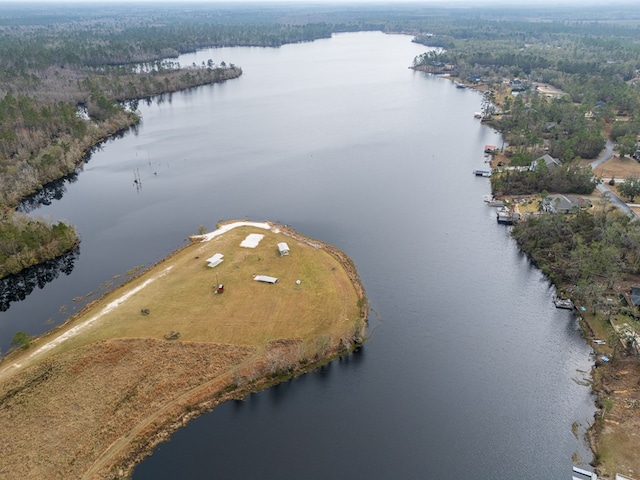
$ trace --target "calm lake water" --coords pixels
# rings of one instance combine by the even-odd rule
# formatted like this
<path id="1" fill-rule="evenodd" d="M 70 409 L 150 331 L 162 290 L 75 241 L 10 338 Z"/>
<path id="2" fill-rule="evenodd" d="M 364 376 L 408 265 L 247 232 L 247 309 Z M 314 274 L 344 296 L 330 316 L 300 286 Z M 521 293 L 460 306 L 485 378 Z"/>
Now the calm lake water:
<path id="1" fill-rule="evenodd" d="M 136 469 L 133 479 L 214 478 L 324 479 L 328 478 L 407 479 L 480 479 L 570 478 L 573 454 L 587 461 L 592 458 L 583 440 L 571 432 L 575 421 L 582 432 L 595 413 L 590 388 L 584 385 L 591 367 L 590 351 L 570 313 L 552 307 L 553 291 L 543 276 L 519 253 L 506 227 L 496 224 L 495 210 L 485 205 L 481 196 L 490 192 L 489 180 L 471 175 L 473 169 L 483 167 L 483 145 L 501 145 L 501 136 L 472 118 L 482 99 L 477 92 L 456 88 L 450 81 L 407 69 L 425 47 L 410 43 L 410 37 L 370 32 L 338 35 L 330 39 L 272 49 L 234 48 L 207 50 L 179 58 L 182 65 L 211 59 L 243 66 L 244 76 L 226 83 L 193 89 L 139 106 L 144 118 L 139 127 L 95 152 L 76 178 L 58 187 L 60 198 L 31 212 L 72 222 L 83 236 L 79 254 L 65 268 L 42 275 L 24 301 L 13 301 L 0 316 L 0 347 L 5 352 L 14 332 L 42 333 L 125 276 L 135 266 L 152 264 L 182 244 L 202 225 L 212 230 L 217 221 L 233 219 L 272 220 L 287 224 L 304 234 L 338 246 L 355 261 L 371 302 L 370 339 L 360 352 L 293 381 L 249 397 L 246 401 L 225 404 L 179 431 Z"/>

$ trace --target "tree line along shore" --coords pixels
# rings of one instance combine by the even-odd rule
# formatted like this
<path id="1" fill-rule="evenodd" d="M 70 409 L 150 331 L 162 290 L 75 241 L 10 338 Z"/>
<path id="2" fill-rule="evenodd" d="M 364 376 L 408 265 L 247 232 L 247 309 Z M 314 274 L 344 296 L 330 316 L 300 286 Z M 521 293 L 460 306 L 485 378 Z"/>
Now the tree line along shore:
<path id="1" fill-rule="evenodd" d="M 87 75 L 79 84 L 78 96 L 83 95 L 81 101 L 48 103 L 37 97 L 17 96 L 9 92 L 0 101 L 0 224 L 0 235 L 3 239 L 0 249 L 0 278 L 59 256 L 77 246 L 81 239 L 72 226 L 60 221 L 54 222 L 38 218 L 30 218 L 14 210 L 22 199 L 38 191 L 45 185 L 75 172 L 95 147 L 110 137 L 126 130 L 141 120 L 135 110 L 136 100 L 205 84 L 229 80 L 242 75 L 242 70 L 235 66 L 209 66 L 182 68 L 160 68 L 149 73 L 120 75 L 116 73 L 106 76 Z M 78 108 L 83 108 L 88 118 L 78 114 Z M 122 103 L 127 100 L 133 100 L 127 107 Z"/>
<path id="2" fill-rule="evenodd" d="M 604 148 L 605 140 L 616 140 L 610 133 L 620 121 L 634 123 L 633 114 L 618 113 L 610 118 L 603 118 L 598 128 L 602 138 L 588 157 L 574 155 L 573 151 L 551 166 L 537 160 L 544 156 L 549 157 L 550 145 L 559 138 L 548 129 L 530 144 L 505 145 L 500 152 L 492 152 L 491 190 L 494 198 L 503 200 L 507 207 L 523 213 L 510 232 L 519 248 L 555 287 L 557 296 L 571 300 L 585 336 L 594 350 L 596 368 L 592 372 L 592 388 L 596 395 L 597 410 L 593 423 L 587 426 L 587 438 L 594 455 L 591 465 L 601 478 L 612 478 L 617 474 L 632 476 L 640 467 L 640 456 L 632 441 L 640 424 L 640 302 L 634 299 L 634 287 L 640 285 L 640 224 L 636 213 L 624 213 L 594 187 L 604 182 L 592 172 L 590 163 Z M 472 81 L 466 84 L 484 92 L 483 122 L 494 127 L 518 125 L 519 108 L 549 113 L 555 103 L 568 101 L 543 95 L 534 88 L 518 89 L 516 98 L 509 79 L 489 86 Z M 631 171 L 630 176 L 615 175 L 621 183 L 615 183 L 613 178 L 605 183 L 612 193 L 631 202 L 638 195 L 636 175 L 640 176 L 640 165 L 632 153 L 635 149 L 624 145 L 615 141 L 615 161 L 627 164 L 619 172 Z M 561 213 L 553 208 L 553 196 L 558 193 L 584 199 Z M 517 134 L 507 127 L 505 139 Z M 574 104 L 571 108 L 585 109 L 584 105 Z M 452 77 L 455 81 L 464 82 L 464 78 Z M 575 457 L 574 462 L 578 464 L 583 461 Z M 555 117 L 543 116 L 545 121 Z M 634 144 L 638 135 L 633 132 Z M 580 122 L 587 116 L 580 114 Z"/>
<path id="3" fill-rule="evenodd" d="M 538 37 L 528 31 L 528 25 L 519 24 L 516 28 L 524 32 L 516 50 L 500 40 L 509 37 L 509 26 L 500 32 L 489 23 L 477 29 L 494 38 L 493 42 L 462 33 L 463 25 L 449 25 L 446 32 L 417 36 L 416 41 L 436 48 L 416 58 L 412 68 L 435 74 L 448 76 L 460 84 L 483 91 L 481 120 L 502 133 L 505 142 L 499 152 L 492 152 L 491 194 L 525 213 L 511 232 L 518 246 L 555 286 L 558 296 L 572 300 L 586 337 L 594 349 L 595 365 L 592 376 L 598 410 L 587 434 L 594 456 L 592 465 L 601 477 L 612 478 L 616 474 L 635 476 L 640 469 L 640 455 L 632 442 L 640 423 L 640 315 L 634 289 L 640 282 L 640 225 L 635 214 L 626 215 L 595 188 L 604 181 L 611 192 L 630 202 L 640 195 L 639 177 L 640 91 L 639 61 L 640 38 L 630 30 L 606 35 L 593 23 L 587 22 L 571 27 L 552 25 L 540 26 Z M 608 140 L 614 145 L 614 160 L 626 168 L 610 168 L 611 176 L 604 179 L 593 173 L 590 164 L 604 149 Z M 554 193 L 588 199 L 558 214 L 553 207 Z M 543 162 L 541 158 L 552 158 L 553 162 Z"/>

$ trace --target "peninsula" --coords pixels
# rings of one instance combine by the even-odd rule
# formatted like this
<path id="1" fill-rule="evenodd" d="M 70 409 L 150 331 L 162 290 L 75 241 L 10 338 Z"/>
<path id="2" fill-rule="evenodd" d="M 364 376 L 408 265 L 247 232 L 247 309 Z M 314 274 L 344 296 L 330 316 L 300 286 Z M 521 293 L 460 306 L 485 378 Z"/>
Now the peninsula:
<path id="1" fill-rule="evenodd" d="M 134 466 L 177 428 L 228 399 L 236 399 L 311 370 L 336 356 L 354 351 L 365 339 L 368 304 L 354 265 L 346 255 L 332 246 L 305 237 L 285 227 L 267 223 L 240 221 L 222 224 L 215 232 L 191 237 L 191 243 L 85 308 L 61 326 L 5 358 L 0 369 L 0 428 L 3 432 L 0 472 L 6 478 L 128 478 Z M 265 277 L 278 280 L 274 283 L 255 281 Z"/>

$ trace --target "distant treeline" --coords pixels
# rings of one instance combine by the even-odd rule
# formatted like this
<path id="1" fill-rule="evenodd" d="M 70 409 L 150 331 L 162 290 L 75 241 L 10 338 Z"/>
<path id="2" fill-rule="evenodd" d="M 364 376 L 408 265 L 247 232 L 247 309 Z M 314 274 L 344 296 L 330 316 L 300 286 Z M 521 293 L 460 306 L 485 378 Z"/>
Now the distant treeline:
<path id="1" fill-rule="evenodd" d="M 441 22 L 431 22 L 429 31 L 415 37 L 415 41 L 435 48 L 413 59 L 415 67 L 436 73 L 448 73 L 466 82 L 482 84 L 488 87 L 483 109 L 484 122 L 500 130 L 512 153 L 528 159 L 527 164 L 545 152 L 567 164 L 578 158 L 593 159 L 603 150 L 607 137 L 615 142 L 618 153 L 625 155 L 635 154 L 640 125 L 640 19 L 637 12 L 601 8 L 597 11 L 580 8 L 580 12 L 566 12 L 553 18 L 550 12 L 536 14 L 522 10 L 519 17 L 509 11 L 504 17 L 479 12 L 476 19 L 460 16 Z M 579 187 L 565 175 L 559 180 L 560 171 L 544 175 L 540 172 L 511 172 L 504 178 L 493 177 L 492 182 L 497 190 L 506 193 L 530 193 L 547 189 L 551 191 L 578 192 L 588 187 L 589 182 L 577 182 L 584 185 Z M 536 87 L 550 85 L 565 93 L 551 98 Z"/>
<path id="2" fill-rule="evenodd" d="M 614 110 L 629 113 L 637 111 L 640 104 L 637 78 L 640 67 L 640 20 L 636 12 L 629 12 L 615 20 L 603 21 L 603 13 L 608 14 L 604 10 L 590 18 L 581 7 L 582 21 L 577 21 L 568 15 L 549 21 L 539 18 L 534 21 L 511 20 L 486 16 L 480 19 L 457 18 L 447 22 L 433 22 L 428 33 L 416 35 L 415 41 L 441 50 L 416 57 L 416 65 L 450 64 L 455 66 L 454 74 L 464 79 L 478 77 L 491 81 L 507 78 L 526 78 L 532 81 L 552 84 L 568 93 L 572 101 L 591 109 L 602 103 Z"/>

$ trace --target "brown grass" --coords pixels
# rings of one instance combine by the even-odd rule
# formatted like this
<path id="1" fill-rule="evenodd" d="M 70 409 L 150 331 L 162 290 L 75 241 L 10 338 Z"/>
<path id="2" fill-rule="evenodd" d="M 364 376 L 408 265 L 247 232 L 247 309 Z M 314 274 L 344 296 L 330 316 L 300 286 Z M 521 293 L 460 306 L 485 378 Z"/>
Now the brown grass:
<path id="1" fill-rule="evenodd" d="M 0 478 L 115 478 L 124 475 L 160 441 L 190 418 L 226 399 L 266 386 L 283 375 L 300 374 L 302 365 L 324 359 L 363 339 L 366 312 L 364 294 L 351 262 L 341 252 L 324 245 L 324 249 L 291 231 L 279 233 L 242 226 L 209 242 L 190 245 L 113 292 L 108 293 L 61 328 L 35 341 L 29 350 L 10 355 L 0 371 L 0 426 L 1 436 Z M 33 355 L 38 348 L 91 319 L 94 323 L 52 349 Z M 249 233 L 260 233 L 266 235 L 256 249 L 239 248 L 239 243 Z M 215 253 L 225 254 L 224 262 L 214 269 L 208 268 L 204 260 Z M 253 273 L 279 277 L 279 282 L 274 285 L 253 281 Z M 285 240 L 291 248 L 290 256 L 280 257 L 275 244 Z M 224 294 L 214 294 L 216 281 L 225 284 Z M 180 333 L 179 340 L 165 340 L 165 335 L 172 331 Z M 146 283 L 145 287 L 127 299 L 122 296 Z"/>
<path id="2" fill-rule="evenodd" d="M 635 160 L 635 159 L 627 157 L 623 158 L 617 157 L 612 157 L 612 158 L 595 168 L 593 173 L 602 178 L 605 183 L 612 178 L 619 180 L 633 177 L 636 178 L 640 178 L 640 163 Z"/>
<path id="3" fill-rule="evenodd" d="M 618 157 L 614 157 L 594 169 L 594 173 L 603 179 L 605 186 L 621 199 L 625 200 L 623 196 L 619 193 L 618 188 L 619 182 L 612 186 L 607 183 L 612 178 L 619 181 L 630 178 L 640 178 L 640 162 L 628 157 L 622 158 Z M 640 216 L 640 207 L 634 206 L 630 206 L 631 210 Z"/>

